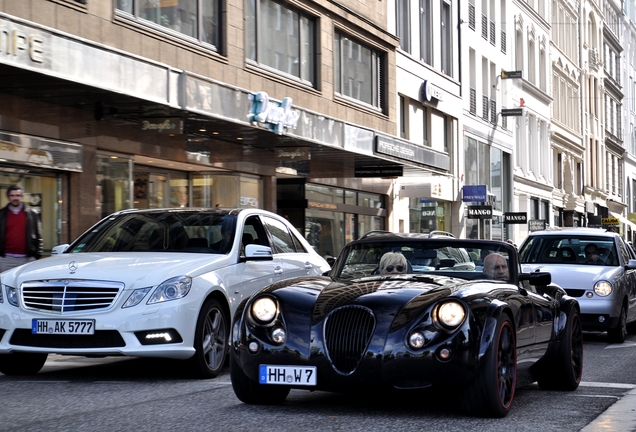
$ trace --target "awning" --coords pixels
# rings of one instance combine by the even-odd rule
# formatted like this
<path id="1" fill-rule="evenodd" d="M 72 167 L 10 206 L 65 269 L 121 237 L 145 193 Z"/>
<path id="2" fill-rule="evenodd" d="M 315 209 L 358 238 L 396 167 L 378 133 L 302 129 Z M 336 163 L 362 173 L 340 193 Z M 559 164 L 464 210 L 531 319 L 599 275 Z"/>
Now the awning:
<path id="1" fill-rule="evenodd" d="M 610 215 L 620 220 L 620 222 L 631 228 L 634 231 L 636 231 L 636 224 L 633 223 L 623 216 L 619 214 L 613 212 L 609 212 Z"/>

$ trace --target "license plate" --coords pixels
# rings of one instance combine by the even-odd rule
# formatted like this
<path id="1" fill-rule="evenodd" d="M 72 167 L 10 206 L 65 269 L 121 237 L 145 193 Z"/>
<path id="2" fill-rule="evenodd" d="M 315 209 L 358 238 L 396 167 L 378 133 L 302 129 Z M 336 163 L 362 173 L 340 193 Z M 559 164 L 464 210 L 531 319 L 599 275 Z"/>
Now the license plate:
<path id="1" fill-rule="evenodd" d="M 298 385 L 309 386 L 315 386 L 317 381 L 317 369 L 313 366 L 290 366 L 268 365 L 260 365 L 259 382 L 262 384 Z"/>
<path id="2" fill-rule="evenodd" d="M 89 335 L 93 335 L 95 331 L 95 320 L 63 320 L 41 319 L 32 319 L 32 334 L 66 334 Z"/>

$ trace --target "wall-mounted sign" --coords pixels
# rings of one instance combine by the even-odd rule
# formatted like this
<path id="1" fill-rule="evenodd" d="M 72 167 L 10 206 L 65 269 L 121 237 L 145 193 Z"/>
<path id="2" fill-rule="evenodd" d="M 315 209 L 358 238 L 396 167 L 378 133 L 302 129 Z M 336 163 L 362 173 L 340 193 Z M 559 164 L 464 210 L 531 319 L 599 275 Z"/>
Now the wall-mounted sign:
<path id="1" fill-rule="evenodd" d="M 500 114 L 504 117 L 513 116 L 522 116 L 523 114 L 523 109 L 521 108 L 513 108 L 509 109 L 502 109 Z"/>
<path id="2" fill-rule="evenodd" d="M 282 148 L 278 147 L 275 152 L 277 160 L 282 160 L 301 161 L 310 160 L 310 152 L 309 147 L 290 147 Z"/>
<path id="3" fill-rule="evenodd" d="M 462 189 L 463 194 L 462 198 L 463 202 L 487 202 L 487 185 L 465 185 Z"/>
<path id="4" fill-rule="evenodd" d="M 248 117 L 250 122 L 255 123 L 262 123 L 268 125 L 269 129 L 278 134 L 283 134 L 286 129 L 296 129 L 300 114 L 292 109 L 292 98 L 286 97 L 279 103 L 272 101 L 265 92 L 257 92 L 259 93 L 249 95 L 249 99 L 253 102 Z"/>
<path id="5" fill-rule="evenodd" d="M 506 224 L 526 224 L 527 222 L 527 213 L 525 212 L 508 212 L 503 214 L 503 219 L 504 217 L 503 223 Z"/>
<path id="6" fill-rule="evenodd" d="M 528 223 L 528 227 L 529 231 L 537 231 L 544 230 L 546 227 L 546 221 L 544 220 L 529 220 Z"/>
<path id="7" fill-rule="evenodd" d="M 154 118 L 150 119 L 143 119 L 141 122 L 141 130 L 148 131 L 153 131 L 161 133 L 165 132 L 169 134 L 182 134 L 183 130 L 183 123 L 181 119 L 177 118 Z"/>
<path id="8" fill-rule="evenodd" d="M 422 99 L 429 102 L 433 99 L 437 99 L 439 101 L 443 101 L 443 94 L 441 90 L 436 87 L 428 80 L 424 80 L 422 86 L 421 91 Z"/>
<path id="9" fill-rule="evenodd" d="M 393 166 L 356 166 L 354 172 L 356 177 L 362 177 L 360 178 L 369 177 L 398 177 L 403 176 L 403 166 L 399 165 Z"/>
<path id="10" fill-rule="evenodd" d="M 602 225 L 605 226 L 610 226 L 608 225 L 616 226 L 620 225 L 620 221 L 618 218 L 612 217 L 608 217 L 606 218 L 602 218 Z"/>
<path id="11" fill-rule="evenodd" d="M 433 217 L 437 217 L 437 212 L 436 208 L 425 208 L 427 209 L 422 209 L 421 214 L 421 216 L 426 218 L 426 217 L 430 218 Z"/>
<path id="12" fill-rule="evenodd" d="M 493 209 L 492 211 L 492 206 L 483 205 L 485 206 L 468 206 L 467 211 L 468 211 L 467 216 L 470 219 L 492 219 Z"/>
<path id="13" fill-rule="evenodd" d="M 516 71 L 502 71 L 501 74 L 501 78 L 504 79 L 522 78 L 522 71 L 520 70 Z"/>

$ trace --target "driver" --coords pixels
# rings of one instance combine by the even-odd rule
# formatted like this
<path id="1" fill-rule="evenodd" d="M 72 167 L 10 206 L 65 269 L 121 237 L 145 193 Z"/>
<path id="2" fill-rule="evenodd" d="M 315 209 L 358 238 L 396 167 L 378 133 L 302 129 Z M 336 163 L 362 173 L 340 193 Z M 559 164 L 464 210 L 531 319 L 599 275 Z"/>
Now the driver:
<path id="1" fill-rule="evenodd" d="M 485 257 L 484 261 L 484 265 L 483 272 L 487 275 L 491 277 L 496 280 L 508 281 L 509 277 L 508 265 L 506 258 L 502 255 L 498 253 L 491 253 Z"/>

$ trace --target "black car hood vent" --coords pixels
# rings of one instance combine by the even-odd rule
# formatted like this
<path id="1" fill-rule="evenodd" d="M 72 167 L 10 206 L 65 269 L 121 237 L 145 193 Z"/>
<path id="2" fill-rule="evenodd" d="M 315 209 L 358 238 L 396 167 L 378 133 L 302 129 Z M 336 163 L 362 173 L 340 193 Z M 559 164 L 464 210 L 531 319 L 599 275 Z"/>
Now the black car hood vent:
<path id="1" fill-rule="evenodd" d="M 360 306 L 345 306 L 336 309 L 328 315 L 324 325 L 324 338 L 327 355 L 334 369 L 340 374 L 349 375 L 355 371 L 360 363 L 368 347 L 375 328 L 375 317 L 368 308 Z"/>

